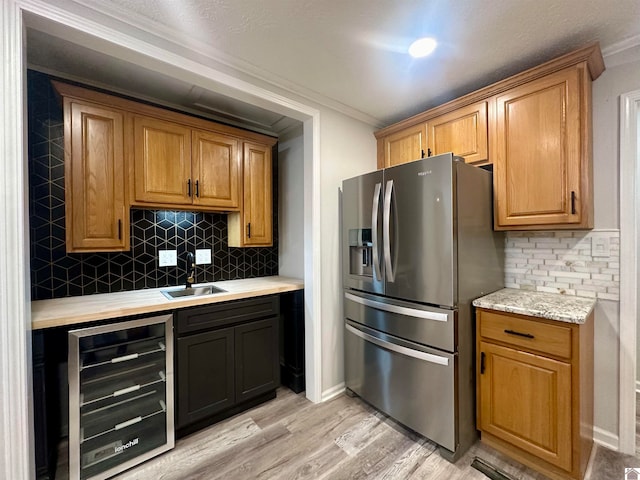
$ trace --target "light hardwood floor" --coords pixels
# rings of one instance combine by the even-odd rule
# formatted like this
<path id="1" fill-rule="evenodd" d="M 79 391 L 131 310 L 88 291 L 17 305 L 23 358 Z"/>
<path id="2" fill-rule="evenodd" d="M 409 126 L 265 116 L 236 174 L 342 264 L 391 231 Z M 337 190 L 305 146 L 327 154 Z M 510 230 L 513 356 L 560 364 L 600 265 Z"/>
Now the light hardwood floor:
<path id="1" fill-rule="evenodd" d="M 497 467 L 515 479 L 536 480 L 547 478 L 478 443 L 453 465 L 442 458 L 434 444 L 412 433 L 360 400 L 342 395 L 321 404 L 313 404 L 301 395 L 281 387 L 276 399 L 179 440 L 173 450 L 115 477 L 119 480 L 190 480 L 309 479 L 372 479 L 487 480 L 486 476 L 469 466 L 476 455 Z M 640 467 L 640 458 L 626 457 L 599 447 L 595 453 L 588 478 L 592 480 L 624 479 L 624 467 Z M 60 465 L 56 479 L 68 479 L 66 465 Z"/>

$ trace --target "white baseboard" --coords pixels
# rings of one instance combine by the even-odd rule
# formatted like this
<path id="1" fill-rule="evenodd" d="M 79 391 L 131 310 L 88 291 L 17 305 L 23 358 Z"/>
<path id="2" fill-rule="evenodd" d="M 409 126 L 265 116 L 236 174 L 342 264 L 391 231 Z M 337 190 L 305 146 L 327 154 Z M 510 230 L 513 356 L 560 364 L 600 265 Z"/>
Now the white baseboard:
<path id="1" fill-rule="evenodd" d="M 343 382 L 330 388 L 322 392 L 321 401 L 322 402 L 327 401 L 339 395 L 345 391 L 345 383 Z"/>
<path id="2" fill-rule="evenodd" d="M 594 442 L 611 450 L 615 451 L 619 451 L 619 439 L 618 435 L 600 428 L 594 426 Z"/>

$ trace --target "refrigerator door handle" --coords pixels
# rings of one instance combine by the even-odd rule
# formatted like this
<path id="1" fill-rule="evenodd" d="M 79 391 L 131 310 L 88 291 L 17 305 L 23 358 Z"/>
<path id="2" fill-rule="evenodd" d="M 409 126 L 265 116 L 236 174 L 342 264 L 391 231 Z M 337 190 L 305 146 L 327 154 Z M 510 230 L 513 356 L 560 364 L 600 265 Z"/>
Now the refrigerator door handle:
<path id="1" fill-rule="evenodd" d="M 350 325 L 346 324 L 345 327 L 351 333 L 369 342 L 391 351 L 407 356 L 432 363 L 448 366 L 449 362 L 448 358 L 412 349 L 399 345 L 385 341 L 361 331 L 355 328 Z"/>
<path id="2" fill-rule="evenodd" d="M 449 315 L 445 313 L 432 312 L 423 310 L 413 309 L 412 308 L 389 304 L 357 296 L 350 293 L 345 293 L 345 298 L 347 299 L 363 305 L 392 313 L 402 314 L 403 315 L 430 320 L 446 322 L 448 321 Z"/>
<path id="3" fill-rule="evenodd" d="M 383 234 L 384 254 L 386 274 L 387 281 L 391 282 L 395 282 L 395 272 L 393 271 L 391 259 L 390 230 L 391 203 L 394 183 L 393 180 L 388 180 L 386 184 L 384 199 L 383 222 Z"/>
<path id="4" fill-rule="evenodd" d="M 382 276 L 380 266 L 380 262 L 378 240 L 378 228 L 379 206 L 382 183 L 376 183 L 374 190 L 372 208 L 372 219 L 371 223 L 372 227 L 372 249 L 375 278 L 382 281 Z"/>

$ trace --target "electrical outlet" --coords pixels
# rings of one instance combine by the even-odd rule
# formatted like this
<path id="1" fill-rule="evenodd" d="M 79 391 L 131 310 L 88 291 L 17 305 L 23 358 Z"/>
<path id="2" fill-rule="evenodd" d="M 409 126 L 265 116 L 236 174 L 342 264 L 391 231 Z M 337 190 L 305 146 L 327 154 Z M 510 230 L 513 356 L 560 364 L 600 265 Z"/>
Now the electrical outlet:
<path id="1" fill-rule="evenodd" d="M 200 265 L 211 264 L 211 250 L 209 249 L 196 249 L 196 255 L 195 253 L 196 260 L 196 264 Z"/>
<path id="2" fill-rule="evenodd" d="M 177 266 L 177 250 L 158 250 L 158 257 L 159 267 Z"/>
<path id="3" fill-rule="evenodd" d="M 591 253 L 593 257 L 610 257 L 610 241 L 609 237 L 601 236 L 593 236 L 592 238 Z"/>

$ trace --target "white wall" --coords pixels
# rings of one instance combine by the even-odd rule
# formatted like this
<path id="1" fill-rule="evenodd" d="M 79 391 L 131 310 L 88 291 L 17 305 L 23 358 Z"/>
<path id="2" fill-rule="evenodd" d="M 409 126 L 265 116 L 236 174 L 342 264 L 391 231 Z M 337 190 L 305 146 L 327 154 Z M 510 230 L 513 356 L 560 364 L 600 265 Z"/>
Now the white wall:
<path id="1" fill-rule="evenodd" d="M 321 114 L 321 233 L 321 249 L 322 263 L 321 270 L 322 312 L 322 385 L 323 399 L 341 391 L 344 386 L 342 289 L 342 279 L 340 259 L 339 196 L 342 180 L 376 169 L 376 142 L 373 134 L 374 128 L 335 112 L 323 110 Z"/>
<path id="2" fill-rule="evenodd" d="M 619 98 L 622 93 L 640 89 L 640 49 L 636 48 L 605 58 L 606 71 L 593 83 L 593 137 L 595 224 L 596 229 L 620 229 L 619 220 Z M 595 314 L 595 363 L 594 384 L 595 388 L 594 419 L 596 438 L 606 443 L 617 444 L 619 405 L 618 385 L 619 371 L 619 337 L 620 325 L 619 302 L 599 300 Z"/>
<path id="3" fill-rule="evenodd" d="M 278 148 L 278 243 L 279 262 L 279 274 L 297 278 L 304 278 L 304 171 L 303 130 L 301 126 L 279 139 Z"/>

